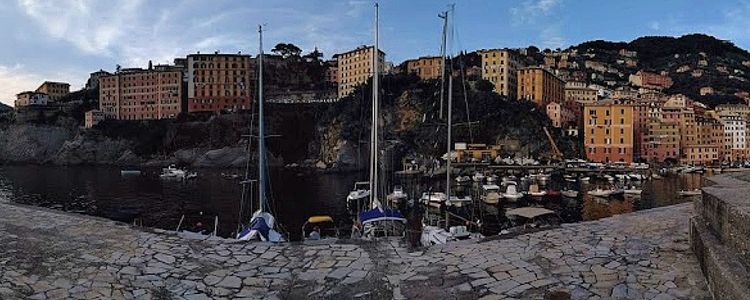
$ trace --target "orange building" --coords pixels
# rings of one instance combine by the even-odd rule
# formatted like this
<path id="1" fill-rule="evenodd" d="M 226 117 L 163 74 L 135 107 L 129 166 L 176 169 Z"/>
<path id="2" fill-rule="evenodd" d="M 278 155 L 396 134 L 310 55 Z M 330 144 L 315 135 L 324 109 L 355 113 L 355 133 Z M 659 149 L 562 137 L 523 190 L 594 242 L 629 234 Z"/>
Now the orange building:
<path id="1" fill-rule="evenodd" d="M 543 67 L 529 67 L 518 70 L 518 83 L 517 93 L 519 101 L 520 99 L 531 101 L 541 107 L 545 107 L 548 103 L 553 102 L 562 103 L 565 99 L 565 82 Z"/>
<path id="2" fill-rule="evenodd" d="M 597 162 L 633 162 L 633 105 L 623 101 L 611 100 L 603 100 L 590 104 L 584 105 L 584 145 L 587 158 L 592 161 Z"/>
<path id="3" fill-rule="evenodd" d="M 553 127 L 558 128 L 565 126 L 575 126 L 575 116 L 574 112 L 567 108 L 568 107 L 563 106 L 556 102 L 550 102 L 546 107 L 546 111 L 548 118 L 552 121 Z"/>
<path id="4" fill-rule="evenodd" d="M 671 87 L 673 83 L 672 79 L 668 76 L 641 70 L 631 75 L 630 74 L 629 79 L 630 83 L 637 87 L 641 87 L 657 89 L 665 89 Z"/>
<path id="5" fill-rule="evenodd" d="M 233 111 L 249 109 L 256 85 L 254 81 L 256 71 L 254 60 L 250 55 L 234 54 L 199 54 L 187 55 L 187 112 L 208 112 Z"/>
<path id="6" fill-rule="evenodd" d="M 434 56 L 428 57 L 421 57 L 417 59 L 408 60 L 405 62 L 406 68 L 407 73 L 411 73 L 415 74 L 421 78 L 419 79 L 425 80 L 438 79 L 442 77 L 442 57 Z"/>
<path id="7" fill-rule="evenodd" d="M 664 162 L 668 160 L 678 161 L 680 156 L 680 128 L 678 123 L 673 121 L 664 121 L 657 119 L 651 119 L 646 127 L 643 138 L 641 159 L 652 162 Z"/>
<path id="8" fill-rule="evenodd" d="M 516 51 L 508 49 L 492 49 L 488 50 L 479 50 L 482 61 L 482 78 L 489 81 L 493 84 L 495 92 L 511 99 L 517 99 L 517 70 L 523 66 L 523 62 L 520 56 Z"/>
<path id="9" fill-rule="evenodd" d="M 681 163 L 689 165 L 714 165 L 720 162 L 720 156 L 723 145 L 724 134 L 722 124 L 716 120 L 711 118 L 700 116 L 696 116 L 696 143 L 692 145 L 683 146 L 683 151 L 681 159 Z"/>
<path id="10" fill-rule="evenodd" d="M 343 53 L 333 55 L 338 63 L 338 97 L 342 98 L 354 91 L 356 87 L 367 82 L 372 77 L 373 71 L 374 46 L 361 46 L 353 50 Z M 384 69 L 385 53 L 378 49 L 379 73 L 382 73 Z"/>
<path id="11" fill-rule="evenodd" d="M 46 81 L 36 89 L 36 93 L 43 93 L 49 95 L 49 102 L 56 102 L 62 98 L 70 93 L 70 84 L 62 82 L 56 82 Z"/>
<path id="12" fill-rule="evenodd" d="M 327 82 L 330 83 L 334 84 L 338 84 L 339 79 L 338 68 L 338 63 L 336 59 L 332 59 L 328 61 L 326 61 L 326 70 L 325 77 Z"/>
<path id="13" fill-rule="evenodd" d="M 121 70 L 113 74 L 99 76 L 99 110 L 109 117 L 121 120 L 140 120 L 174 118 L 181 112 L 183 91 L 182 86 L 182 72 L 173 70 L 168 71 L 149 69 L 130 68 Z"/>

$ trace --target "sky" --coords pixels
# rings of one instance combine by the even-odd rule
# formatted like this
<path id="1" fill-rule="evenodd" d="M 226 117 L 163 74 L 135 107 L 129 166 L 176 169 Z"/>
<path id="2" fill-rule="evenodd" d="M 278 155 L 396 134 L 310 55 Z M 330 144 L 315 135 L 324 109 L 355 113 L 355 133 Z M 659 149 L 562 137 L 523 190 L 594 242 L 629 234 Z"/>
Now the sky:
<path id="1" fill-rule="evenodd" d="M 264 44 L 266 52 L 278 42 L 292 42 L 307 52 L 317 47 L 328 57 L 364 44 L 371 44 L 373 39 L 374 1 L 358 0 L 80 0 L 0 0 L 0 101 L 10 105 L 18 92 L 34 89 L 45 80 L 70 82 L 72 91 L 82 88 L 90 73 L 101 69 L 112 71 L 118 64 L 124 67 L 147 67 L 149 59 L 156 63 L 170 63 L 174 59 L 197 51 L 258 54 L 257 25 L 265 24 Z M 436 15 L 455 3 L 451 52 L 489 48 L 536 46 L 540 48 L 564 48 L 585 41 L 597 39 L 628 41 L 641 36 L 665 35 L 674 36 L 699 32 L 730 41 L 745 49 L 750 48 L 750 0 L 494 0 L 380 0 L 380 48 L 387 53 L 387 59 L 397 64 L 406 59 L 439 53 L 442 21 Z"/>

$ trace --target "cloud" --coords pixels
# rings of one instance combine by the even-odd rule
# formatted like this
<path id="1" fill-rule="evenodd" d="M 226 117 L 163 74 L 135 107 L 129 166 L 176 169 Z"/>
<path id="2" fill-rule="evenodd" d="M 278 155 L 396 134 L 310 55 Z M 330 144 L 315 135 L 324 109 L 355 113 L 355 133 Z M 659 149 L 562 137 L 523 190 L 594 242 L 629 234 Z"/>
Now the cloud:
<path id="1" fill-rule="evenodd" d="M 652 21 L 649 25 L 649 28 L 653 30 L 658 31 L 660 30 L 661 26 L 660 22 L 656 21 Z"/>
<path id="2" fill-rule="evenodd" d="M 13 102 L 16 97 L 15 95 L 23 91 L 34 90 L 44 81 L 41 76 L 31 74 L 25 71 L 23 65 L 16 65 L 10 66 L 0 65 L 0 101 L 8 105 L 13 106 Z"/>
<path id="3" fill-rule="evenodd" d="M 561 32 L 562 24 L 552 24 L 542 30 L 539 37 L 540 46 L 543 48 L 547 48 L 551 49 L 562 48 L 567 44 L 566 40 Z"/>
<path id="4" fill-rule="evenodd" d="M 526 0 L 519 5 L 521 6 L 512 7 L 510 10 L 513 25 L 534 24 L 541 17 L 549 16 L 556 7 L 558 7 L 562 0 Z"/>
<path id="5" fill-rule="evenodd" d="M 112 53 L 111 49 L 113 45 L 137 24 L 138 13 L 143 0 L 114 1 L 80 0 L 60 0 L 54 1 L 32 0 L 19 0 L 19 6 L 24 14 L 28 16 L 32 21 L 51 37 L 69 42 L 81 51 L 91 54 L 107 55 Z"/>

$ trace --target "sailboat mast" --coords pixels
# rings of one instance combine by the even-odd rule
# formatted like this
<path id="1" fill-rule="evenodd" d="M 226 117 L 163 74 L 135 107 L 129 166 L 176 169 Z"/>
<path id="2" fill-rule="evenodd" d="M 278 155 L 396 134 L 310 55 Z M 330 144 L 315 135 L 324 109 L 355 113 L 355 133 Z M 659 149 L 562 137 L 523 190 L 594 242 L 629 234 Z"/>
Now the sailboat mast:
<path id="1" fill-rule="evenodd" d="M 441 57 L 443 63 L 441 67 L 441 78 L 440 101 L 439 118 L 442 119 L 443 117 L 444 96 L 445 92 L 445 80 L 446 68 L 445 64 L 446 58 L 447 29 L 448 23 L 448 13 L 447 11 L 437 15 L 444 21 L 443 24 L 442 38 L 441 49 Z"/>
<path id="2" fill-rule="evenodd" d="M 258 190 L 260 209 L 263 212 L 267 212 L 268 208 L 266 194 L 266 158 L 265 137 L 264 114 L 263 82 L 263 58 L 264 54 L 263 49 L 263 32 L 262 25 L 259 25 L 259 47 L 258 70 L 258 77 L 259 81 L 258 88 L 258 112 L 259 116 L 258 118 L 259 122 L 258 129 L 258 150 L 259 186 Z"/>
<path id="3" fill-rule="evenodd" d="M 449 200 L 451 196 L 451 145 L 452 141 L 451 137 L 452 131 L 452 98 L 453 78 L 450 71 L 451 70 L 446 68 L 447 62 L 446 54 L 447 50 L 447 44 L 446 40 L 448 21 L 448 11 L 446 11 L 443 16 L 444 20 L 443 47 L 443 71 L 444 76 L 447 75 L 448 79 L 448 88 L 447 119 L 447 145 L 446 180 L 446 196 Z"/>
<path id="4" fill-rule="evenodd" d="M 372 113 L 371 136 L 371 160 L 370 164 L 371 168 L 370 175 L 370 206 L 372 206 L 378 198 L 378 180 L 379 176 L 378 159 L 378 127 L 379 105 L 379 27 L 379 6 L 377 2 L 375 5 L 375 18 L 374 31 L 375 39 L 373 48 L 372 61 L 373 70 L 372 93 L 373 97 L 372 102 Z"/>

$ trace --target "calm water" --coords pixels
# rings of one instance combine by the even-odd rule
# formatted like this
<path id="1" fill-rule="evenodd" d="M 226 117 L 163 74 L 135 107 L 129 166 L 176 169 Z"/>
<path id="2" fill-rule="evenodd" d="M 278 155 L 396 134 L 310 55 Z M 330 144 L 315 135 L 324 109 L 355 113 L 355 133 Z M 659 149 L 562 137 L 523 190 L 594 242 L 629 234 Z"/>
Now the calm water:
<path id="1" fill-rule="evenodd" d="M 119 168 L 99 167 L 4 166 L 0 166 L 0 200 L 40 206 L 93 215 L 128 222 L 136 221 L 145 226 L 174 230 L 184 214 L 183 228 L 193 228 L 199 222 L 212 231 L 217 216 L 219 236 L 231 236 L 237 227 L 239 216 L 241 188 L 238 180 L 226 179 L 220 173 L 238 173 L 238 170 L 198 170 L 199 178 L 191 181 L 172 181 L 158 179 L 159 169 L 146 170 L 142 176 L 121 176 Z M 306 174 L 283 170 L 273 170 L 271 186 L 275 215 L 294 239 L 298 238 L 302 224 L 310 215 L 323 214 L 332 215 L 343 224 L 348 218 L 344 199 L 360 175 L 355 173 L 341 174 Z M 663 179 L 648 181 L 643 184 L 643 193 L 641 197 L 627 197 L 602 201 L 586 195 L 574 200 L 569 199 L 545 200 L 540 204 L 559 212 L 565 222 L 597 219 L 615 214 L 685 202 L 689 200 L 676 195 L 680 189 L 700 188 L 701 175 L 674 175 Z M 412 189 L 409 182 L 402 182 L 408 191 Z M 594 188 L 595 183 L 580 188 L 585 189 Z M 443 180 L 436 180 L 436 184 L 441 184 Z"/>

